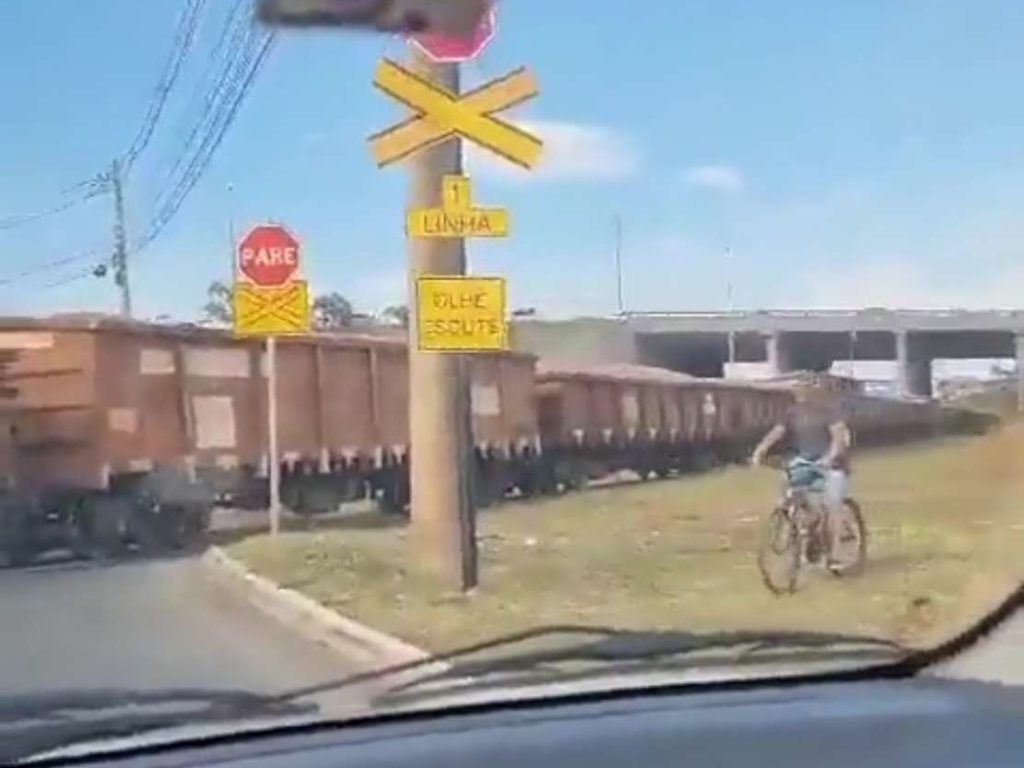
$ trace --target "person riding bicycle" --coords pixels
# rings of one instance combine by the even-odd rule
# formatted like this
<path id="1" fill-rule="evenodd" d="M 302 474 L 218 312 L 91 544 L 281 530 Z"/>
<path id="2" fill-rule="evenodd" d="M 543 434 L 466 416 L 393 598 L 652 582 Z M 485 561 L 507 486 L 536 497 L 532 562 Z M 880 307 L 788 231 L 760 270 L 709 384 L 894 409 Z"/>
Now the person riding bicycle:
<path id="1" fill-rule="evenodd" d="M 843 507 L 848 491 L 850 468 L 849 450 L 851 442 L 850 433 L 842 407 L 815 380 L 800 380 L 794 388 L 795 403 L 788 409 L 783 419 L 768 432 L 754 450 L 750 460 L 754 466 L 761 465 L 769 452 L 783 439 L 787 438 L 789 452 L 800 458 L 820 465 L 824 471 L 824 501 L 827 528 L 830 538 L 826 564 L 830 569 L 834 567 L 831 557 L 836 548 L 838 521 L 842 519 Z"/>

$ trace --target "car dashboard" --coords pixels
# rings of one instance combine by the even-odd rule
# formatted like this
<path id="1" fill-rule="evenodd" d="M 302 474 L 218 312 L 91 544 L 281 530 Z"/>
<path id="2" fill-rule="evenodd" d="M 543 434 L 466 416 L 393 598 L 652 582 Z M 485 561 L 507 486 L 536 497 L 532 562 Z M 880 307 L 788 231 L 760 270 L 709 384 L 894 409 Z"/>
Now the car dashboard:
<path id="1" fill-rule="evenodd" d="M 774 686 L 754 685 L 728 690 L 619 695 L 610 699 L 422 715 L 404 715 L 354 725 L 300 729 L 268 737 L 219 741 L 184 749 L 144 751 L 102 764 L 125 766 L 216 766 L 240 768 L 310 768 L 372 765 L 376 768 L 446 768 L 477 765 L 489 768 L 593 768 L 707 766 L 725 768 L 749 766 L 903 768 L 1020 768 L 1024 761 L 1024 689 L 976 680 L 920 678 Z"/>

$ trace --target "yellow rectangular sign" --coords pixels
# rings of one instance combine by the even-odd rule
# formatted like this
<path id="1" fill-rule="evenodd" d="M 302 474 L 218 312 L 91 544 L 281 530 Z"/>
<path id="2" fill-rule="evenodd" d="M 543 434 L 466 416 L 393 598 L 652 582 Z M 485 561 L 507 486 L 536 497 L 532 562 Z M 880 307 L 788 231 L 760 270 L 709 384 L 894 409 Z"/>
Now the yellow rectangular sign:
<path id="1" fill-rule="evenodd" d="M 438 144 L 457 134 L 527 169 L 534 167 L 540 159 L 543 144 L 538 137 L 502 119 L 495 117 L 494 113 L 508 109 L 536 95 L 537 83 L 526 70 L 519 70 L 465 94 L 456 95 L 392 61 L 386 59 L 380 63 L 373 82 L 381 90 L 407 106 L 416 114 L 398 125 L 370 137 L 370 144 L 378 165 L 383 166 L 402 159 L 419 150 Z"/>
<path id="2" fill-rule="evenodd" d="M 411 210 L 407 216 L 407 234 L 412 237 L 423 238 L 478 238 L 487 237 L 498 238 L 507 237 L 509 229 L 509 219 L 507 211 L 500 209 L 477 208 L 460 210 L 437 208 Z"/>
<path id="3" fill-rule="evenodd" d="M 309 332 L 311 324 L 311 307 L 307 281 L 294 281 L 279 287 L 263 287 L 241 282 L 235 284 L 233 295 L 234 333 L 239 336 L 266 336 L 299 335 Z"/>
<path id="4" fill-rule="evenodd" d="M 419 349 L 423 351 L 452 352 L 475 352 L 507 350 L 506 281 L 502 277 L 424 276 L 417 279 L 417 335 Z"/>

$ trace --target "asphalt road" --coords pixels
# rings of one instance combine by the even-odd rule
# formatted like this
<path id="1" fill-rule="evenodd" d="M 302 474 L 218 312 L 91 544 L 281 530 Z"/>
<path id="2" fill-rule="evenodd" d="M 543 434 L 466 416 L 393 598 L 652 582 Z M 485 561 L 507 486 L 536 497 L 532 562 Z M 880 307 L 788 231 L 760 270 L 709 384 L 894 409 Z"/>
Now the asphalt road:
<path id="1" fill-rule="evenodd" d="M 218 580 L 194 557 L 165 560 L 131 561 L 114 564 L 74 563 L 50 564 L 26 570 L 0 570 L 0 696 L 108 689 L 154 692 L 175 688 L 234 690 L 265 694 L 274 694 L 345 678 L 359 671 L 335 652 L 310 641 L 254 609 Z M 364 706 L 369 690 L 365 685 L 348 687 L 316 698 L 324 711 L 335 716 Z"/>

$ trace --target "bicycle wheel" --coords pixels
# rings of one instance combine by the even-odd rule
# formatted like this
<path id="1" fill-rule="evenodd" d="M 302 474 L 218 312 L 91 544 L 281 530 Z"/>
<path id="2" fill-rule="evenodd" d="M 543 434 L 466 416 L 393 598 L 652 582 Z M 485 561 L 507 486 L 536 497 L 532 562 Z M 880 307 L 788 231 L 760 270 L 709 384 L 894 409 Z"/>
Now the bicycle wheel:
<path id="1" fill-rule="evenodd" d="M 833 563 L 832 573 L 839 577 L 858 575 L 862 572 L 866 562 L 867 548 L 867 532 L 862 513 L 857 503 L 850 498 L 844 501 L 842 517 L 838 522 L 839 529 L 831 559 Z"/>
<path id="2" fill-rule="evenodd" d="M 765 522 L 758 553 L 758 566 L 765 586 L 774 594 L 787 594 L 795 591 L 798 579 L 800 566 L 800 538 L 798 528 L 788 511 L 783 508 L 776 508 Z"/>

